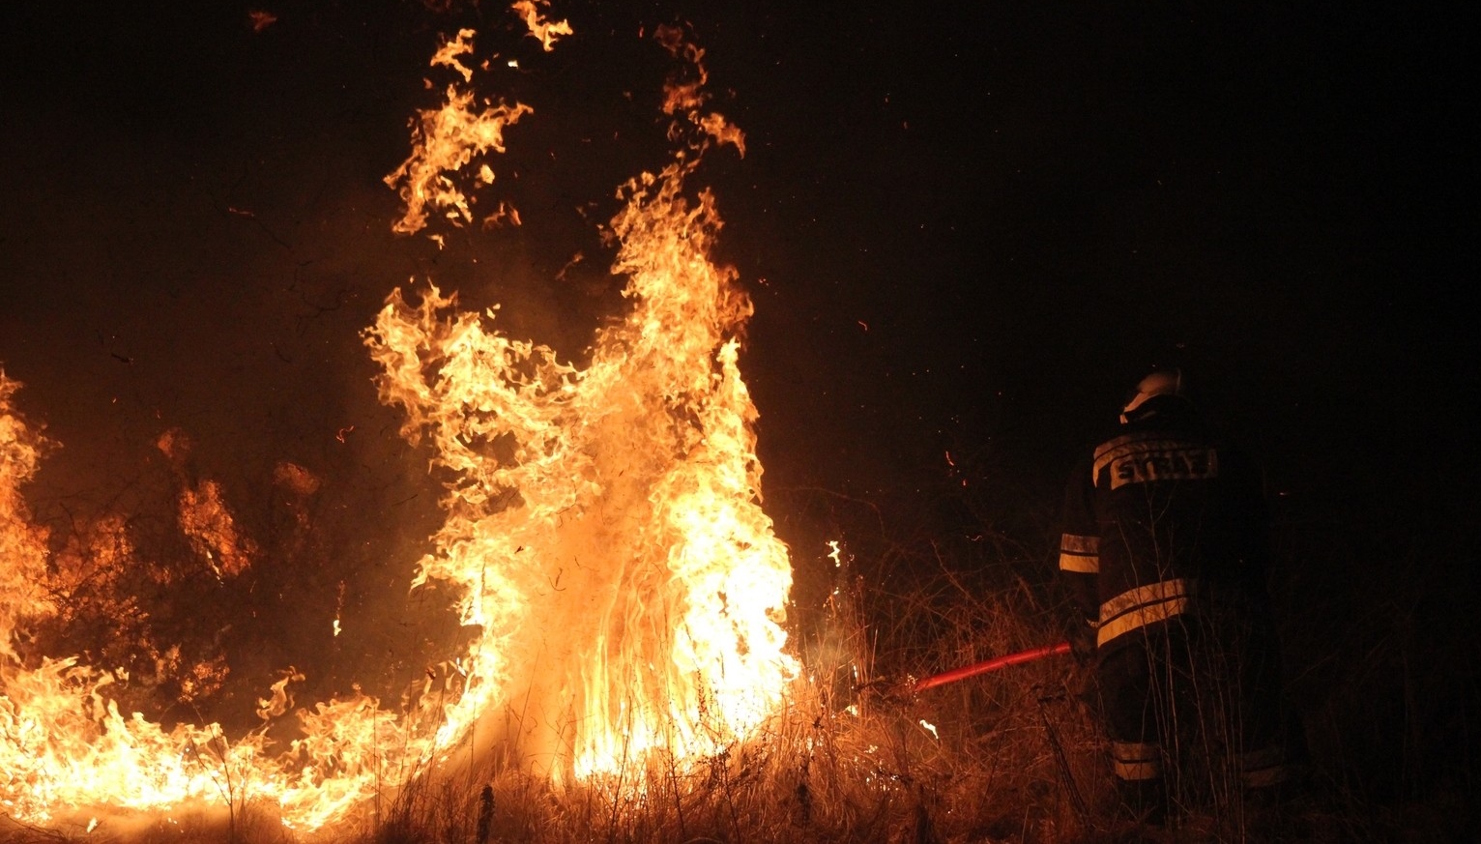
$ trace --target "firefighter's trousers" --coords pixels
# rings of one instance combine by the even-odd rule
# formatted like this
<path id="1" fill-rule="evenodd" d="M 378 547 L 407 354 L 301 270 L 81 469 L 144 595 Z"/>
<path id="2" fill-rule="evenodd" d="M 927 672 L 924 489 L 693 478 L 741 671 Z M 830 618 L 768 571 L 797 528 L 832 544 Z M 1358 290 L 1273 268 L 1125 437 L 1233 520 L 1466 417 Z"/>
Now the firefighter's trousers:
<path id="1" fill-rule="evenodd" d="M 1114 771 L 1129 802 L 1144 804 L 1160 800 L 1185 805 L 1217 801 L 1236 791 L 1276 786 L 1288 778 L 1280 701 L 1281 670 L 1277 643 L 1269 625 L 1246 618 L 1226 617 L 1215 620 L 1206 615 L 1189 613 L 1148 625 L 1101 646 L 1098 656 L 1097 678 Z"/>

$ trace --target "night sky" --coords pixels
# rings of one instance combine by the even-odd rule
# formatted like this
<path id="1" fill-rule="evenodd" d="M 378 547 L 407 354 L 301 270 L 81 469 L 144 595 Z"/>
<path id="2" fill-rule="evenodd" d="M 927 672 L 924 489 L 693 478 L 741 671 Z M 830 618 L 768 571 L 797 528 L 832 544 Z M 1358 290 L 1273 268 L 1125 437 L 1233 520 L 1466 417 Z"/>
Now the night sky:
<path id="1" fill-rule="evenodd" d="M 758 407 L 768 509 L 803 567 L 822 554 L 821 542 L 875 508 L 884 522 L 935 531 L 973 530 L 943 498 L 963 480 L 1019 502 L 1021 524 L 1051 535 L 1060 487 L 1075 458 L 1113 419 L 1123 392 L 1153 365 L 1183 365 L 1206 408 L 1264 460 L 1284 546 L 1321 572 L 1305 583 L 1402 584 L 1452 622 L 1474 593 L 1432 586 L 1473 580 L 1477 461 L 1469 407 L 1476 385 L 1474 318 L 1463 293 L 1475 276 L 1474 107 L 1462 87 L 1458 30 L 1439 17 L 1324 2 L 1209 12 L 1202 4 L 897 4 L 556 2 L 577 33 L 545 55 L 501 4 L 395 0 L 216 3 L 144 1 L 98 8 L 30 2 L 6 10 L 0 173 L 0 365 L 25 386 L 18 405 L 62 444 L 29 492 L 38 517 L 60 535 L 109 507 L 164 518 L 171 472 L 153 442 L 176 426 L 195 441 L 192 471 L 221 481 L 245 522 L 264 537 L 276 529 L 272 466 L 290 459 L 326 479 L 316 526 L 324 568 L 257 576 L 253 614 L 316 612 L 353 569 L 350 603 L 371 616 L 393 601 L 437 516 L 422 456 L 397 438 L 398 413 L 378 406 L 360 334 L 393 287 L 429 277 L 474 307 L 502 302 L 504 328 L 579 356 L 593 325 L 622 304 L 595 237 L 619 181 L 665 161 L 657 94 L 668 64 L 651 37 L 655 24 L 687 22 L 706 55 L 717 106 L 747 133 L 747 156 L 717 153 L 703 171 L 726 221 L 721 251 L 757 304 L 743 363 Z M 527 222 L 515 232 L 441 229 L 448 248 L 391 233 L 399 198 L 380 181 L 406 157 L 413 110 L 434 106 L 447 79 L 425 67 L 442 34 L 478 28 L 480 53 L 518 57 L 523 70 L 488 75 L 483 93 L 529 102 L 537 112 L 508 131 L 507 192 Z M 259 648 L 263 670 L 325 642 Z M 277 16 L 254 32 L 251 10 Z M 555 279 L 578 250 L 588 259 Z M 346 655 L 343 676 L 367 669 Z"/>

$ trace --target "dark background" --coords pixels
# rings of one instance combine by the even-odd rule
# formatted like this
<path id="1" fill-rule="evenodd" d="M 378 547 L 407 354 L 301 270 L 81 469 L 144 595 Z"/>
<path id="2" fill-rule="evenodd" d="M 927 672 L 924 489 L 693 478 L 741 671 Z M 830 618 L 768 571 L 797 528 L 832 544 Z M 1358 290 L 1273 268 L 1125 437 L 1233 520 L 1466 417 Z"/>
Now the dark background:
<path id="1" fill-rule="evenodd" d="M 219 479 L 243 526 L 271 556 L 231 590 L 197 577 L 187 602 L 153 596 L 154 624 L 198 625 L 202 607 L 230 624 L 201 652 L 225 648 L 241 678 L 328 659 L 309 689 L 339 690 L 433 655 L 446 631 L 406 607 L 404 583 L 438 518 L 423 455 L 397 438 L 398 414 L 377 404 L 360 335 L 393 287 L 429 278 L 476 307 L 501 301 L 504 327 L 579 357 L 593 325 L 621 304 L 594 229 L 616 209 L 613 186 L 666 156 L 656 102 L 669 63 L 650 37 L 657 23 L 687 23 L 707 55 L 716 107 L 747 132 L 747 156 L 713 155 L 703 171 L 726 221 L 722 250 L 757 303 L 743 364 L 758 407 L 768 509 L 795 553 L 801 615 L 819 598 L 824 539 L 845 539 L 878 589 L 913 578 L 889 551 L 924 541 L 949 549 L 998 530 L 1026 550 L 1019 569 L 1038 584 L 1048 579 L 1060 487 L 1077 454 L 1112 421 L 1123 393 L 1152 365 L 1182 365 L 1205 408 L 1258 454 L 1266 467 L 1282 557 L 1273 582 L 1292 657 L 1293 688 L 1316 711 L 1342 693 L 1364 700 L 1331 731 L 1364 738 L 1350 763 L 1377 770 L 1397 759 L 1401 776 L 1357 778 L 1411 791 L 1469 768 L 1478 645 L 1472 627 L 1478 468 L 1470 415 L 1475 391 L 1474 103 L 1463 83 L 1459 19 L 1391 6 L 1155 3 L 1123 8 L 1084 4 L 557 3 L 577 32 L 545 55 L 500 4 L 396 0 L 215 3 L 146 1 L 102 7 L 23 2 L 6 10 L 0 185 L 0 366 L 25 386 L 18 405 L 60 443 L 28 495 L 58 544 L 106 512 L 127 512 L 143 550 L 170 551 L 170 505 L 181 476 Z M 518 58 L 522 69 L 480 74 L 481 91 L 530 103 L 537 111 L 510 131 L 493 196 L 513 199 L 527 224 L 515 232 L 436 228 L 448 245 L 391 235 L 399 199 L 380 180 L 406 157 L 413 110 L 434 106 L 448 76 L 425 66 L 441 36 L 467 24 L 480 30 L 479 54 Z M 308 468 L 324 485 L 311 502 L 293 501 L 271 479 L 283 459 Z M 153 442 L 177 426 L 195 441 L 189 467 L 170 467 Z M 342 591 L 353 651 L 326 632 Z M 965 551 L 942 564 L 967 568 L 981 561 Z M 254 32 L 251 9 L 278 17 Z"/>

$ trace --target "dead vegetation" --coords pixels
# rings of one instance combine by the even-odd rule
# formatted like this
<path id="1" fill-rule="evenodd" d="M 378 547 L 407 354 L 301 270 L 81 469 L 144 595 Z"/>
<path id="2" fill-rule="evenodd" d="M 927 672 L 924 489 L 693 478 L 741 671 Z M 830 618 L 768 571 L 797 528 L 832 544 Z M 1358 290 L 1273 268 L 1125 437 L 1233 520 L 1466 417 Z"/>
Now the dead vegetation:
<path id="1" fill-rule="evenodd" d="M 1465 755 L 1466 726 L 1429 717 L 1474 705 L 1477 691 L 1463 673 L 1440 678 L 1441 664 L 1402 634 L 1426 595 L 1412 592 L 1333 590 L 1307 614 L 1293 613 L 1289 590 L 1314 594 L 1311 545 L 1293 539 L 1283 546 L 1288 673 L 1312 742 L 1307 788 L 1284 805 L 1253 805 L 1233 788 L 1212 788 L 1201 801 L 1184 804 L 1165 827 L 1129 821 L 1118 802 L 1084 672 L 1067 656 L 1053 657 L 914 694 L 916 678 L 1057 640 L 1062 607 L 1051 581 L 1052 516 L 1007 524 L 994 516 L 1020 511 L 960 492 L 954 530 L 938 518 L 921 519 L 909 530 L 894 529 L 869 508 L 863 517 L 848 519 L 847 502 L 832 513 L 844 542 L 833 558 L 815 560 L 827 573 L 812 613 L 802 612 L 792 636 L 803 665 L 783 709 L 749 740 L 696 762 L 657 757 L 606 778 L 565 786 L 529 772 L 516 745 L 477 754 L 480 762 L 429 770 L 398 791 L 383 793 L 351 826 L 302 835 L 282 827 L 268 806 L 233 806 L 232 812 L 183 810 L 167 816 L 82 818 L 45 828 L 0 819 L 0 842 L 172 842 L 410 844 L 726 842 L 901 842 L 1304 841 L 1317 842 L 1466 840 L 1475 813 L 1472 769 L 1426 753 L 1427 742 L 1456 736 Z M 1371 603 L 1409 606 L 1410 614 L 1366 614 Z M 1434 687 L 1460 698 L 1445 704 L 1425 696 Z M 1393 699 L 1410 705 L 1395 716 Z"/>
<path id="2" fill-rule="evenodd" d="M 879 632 L 857 624 L 855 599 L 839 600 L 827 653 L 836 661 L 810 664 L 794 685 L 787 707 L 751 740 L 693 764 L 658 758 L 605 779 L 564 787 L 528 773 L 510 753 L 449 776 L 432 770 L 366 812 L 358 827 L 299 837 L 278 825 L 265 807 L 249 807 L 232 817 L 184 812 L 170 818 L 105 820 L 97 829 L 12 827 L 0 831 L 4 841 L 271 842 L 351 841 L 356 844 L 634 842 L 913 842 L 1314 841 L 1458 840 L 1469 809 L 1452 796 L 1395 805 L 1369 803 L 1339 786 L 1287 806 L 1244 806 L 1235 795 L 1188 811 L 1167 827 L 1137 827 L 1120 813 L 1092 713 L 1080 697 L 1081 674 L 1067 657 L 1057 657 L 914 694 L 909 690 L 913 677 L 1045 641 L 1055 631 L 1026 621 L 1046 616 L 1032 591 L 1021 587 L 939 606 L 923 594 L 900 608 L 902 623 L 928 612 L 949 632 L 916 649 L 893 649 Z"/>

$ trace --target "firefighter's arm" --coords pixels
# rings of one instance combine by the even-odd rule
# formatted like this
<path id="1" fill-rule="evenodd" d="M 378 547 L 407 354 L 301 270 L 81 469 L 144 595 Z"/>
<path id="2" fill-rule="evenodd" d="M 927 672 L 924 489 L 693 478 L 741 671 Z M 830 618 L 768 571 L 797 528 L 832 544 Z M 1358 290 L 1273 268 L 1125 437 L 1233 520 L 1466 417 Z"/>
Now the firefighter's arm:
<path id="1" fill-rule="evenodd" d="M 1097 595 L 1097 581 L 1100 569 L 1099 552 L 1100 537 L 1093 507 L 1094 488 L 1091 465 L 1087 462 L 1076 468 L 1067 486 L 1062 520 L 1063 524 L 1058 561 L 1059 577 L 1070 597 L 1073 609 L 1066 631 L 1074 656 L 1083 663 L 1093 657 L 1095 650 L 1095 631 L 1098 610 Z"/>

